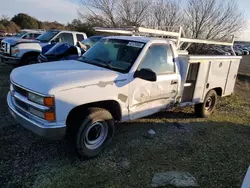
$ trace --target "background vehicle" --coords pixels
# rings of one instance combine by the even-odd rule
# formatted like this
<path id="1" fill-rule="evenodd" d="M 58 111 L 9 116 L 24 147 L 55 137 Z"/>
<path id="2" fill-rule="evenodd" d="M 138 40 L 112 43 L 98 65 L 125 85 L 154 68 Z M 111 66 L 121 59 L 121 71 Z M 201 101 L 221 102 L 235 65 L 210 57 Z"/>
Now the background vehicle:
<path id="1" fill-rule="evenodd" d="M 41 54 L 39 55 L 38 60 L 39 63 L 55 61 L 62 60 L 75 60 L 77 59 L 84 54 L 86 50 L 90 48 L 104 36 L 93 36 L 81 41 L 80 45 L 73 46 L 66 43 L 60 43 L 48 45 L 43 47 L 42 50 Z M 85 45 L 84 49 L 81 45 Z"/>
<path id="2" fill-rule="evenodd" d="M 176 106 L 180 107 L 194 105 L 196 114 L 201 117 L 207 117 L 213 113 L 216 105 L 218 96 L 225 96 L 232 95 L 241 57 L 233 56 L 195 56 L 179 51 L 182 42 L 195 43 L 207 43 L 207 40 L 181 38 L 181 32 L 168 32 L 140 27 L 136 28 L 114 29 L 96 28 L 96 31 L 103 32 L 124 33 L 133 35 L 140 34 L 158 35 L 177 37 L 177 39 L 155 38 L 128 36 L 116 36 L 103 38 L 92 47 L 77 61 L 73 60 L 20 67 L 12 72 L 10 77 L 11 83 L 7 101 L 11 112 L 15 119 L 28 129 L 39 135 L 52 138 L 61 138 L 68 134 L 75 140 L 75 147 L 80 156 L 88 158 L 97 156 L 103 148 L 109 144 L 114 133 L 114 121 L 120 122 L 140 118 Z M 233 43 L 209 41 L 210 44 L 233 46 Z"/>
<path id="3" fill-rule="evenodd" d="M 24 39 L 35 39 L 45 32 L 45 30 L 38 30 L 24 29 L 26 30 L 22 30 L 18 33 L 12 36 L 12 37 Z"/>
<path id="4" fill-rule="evenodd" d="M 75 60 L 85 53 L 85 50 L 77 46 L 70 45 L 66 43 L 58 43 L 56 44 L 51 46 L 48 50 L 42 50 L 42 52 L 39 56 L 38 59 L 38 63 L 51 62 L 51 61 L 68 60 Z M 47 46 L 46 46 L 42 48 L 44 48 L 46 49 Z"/>
<path id="5" fill-rule="evenodd" d="M 70 45 L 66 43 L 62 43 L 52 44 L 45 46 L 42 48 L 42 52 L 38 57 L 38 63 L 42 63 L 46 62 L 64 60 L 75 60 L 82 56 L 85 52 L 86 50 L 90 48 L 103 37 L 101 36 L 93 36 L 81 41 L 82 46 L 83 45 L 85 45 L 84 49 L 81 45 L 79 45 L 77 44 L 76 46 Z"/>
<path id="6" fill-rule="evenodd" d="M 1 43 L 1 50 L 0 57 L 3 63 L 10 64 L 14 66 L 19 66 L 37 63 L 37 59 L 39 55 L 42 51 L 42 47 L 52 43 L 62 42 L 67 43 L 71 45 L 75 45 L 77 42 L 87 38 L 86 34 L 84 33 L 70 31 L 50 30 L 41 35 L 35 40 L 31 40 L 12 38 L 8 38 L 4 39 Z"/>
<path id="7" fill-rule="evenodd" d="M 22 30 L 18 33 L 14 35 L 7 33 L 3 33 L 5 34 L 1 36 L 1 33 L 0 36 L 0 44 L 2 40 L 8 38 L 8 37 L 12 37 L 16 39 L 13 40 L 22 39 L 26 39 L 33 40 L 39 36 L 43 33 L 44 33 L 44 30 L 38 30 L 24 29 L 26 30 Z"/>

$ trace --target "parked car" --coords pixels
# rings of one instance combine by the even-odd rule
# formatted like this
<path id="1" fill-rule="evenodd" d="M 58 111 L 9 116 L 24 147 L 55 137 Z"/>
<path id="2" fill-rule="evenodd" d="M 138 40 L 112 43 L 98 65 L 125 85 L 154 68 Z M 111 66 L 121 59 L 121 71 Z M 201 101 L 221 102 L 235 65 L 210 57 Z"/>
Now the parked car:
<path id="1" fill-rule="evenodd" d="M 43 64 L 38 64 L 21 67 L 13 70 L 10 76 L 11 84 L 7 99 L 10 111 L 14 118 L 26 128 L 39 135 L 55 139 L 63 138 L 68 134 L 74 141 L 76 150 L 80 156 L 87 158 L 96 157 L 111 141 L 115 130 L 114 122 L 121 122 L 144 117 L 175 106 L 188 106 L 195 105 L 195 111 L 199 117 L 207 117 L 212 114 L 216 106 L 218 96 L 224 97 L 232 94 L 241 57 L 233 56 L 205 56 L 183 55 L 179 56 L 175 41 L 171 39 L 125 36 L 104 37 L 77 60 L 61 61 Z M 144 35 L 146 31 L 153 33 L 152 29 L 136 28 L 136 32 L 141 31 Z M 179 36 L 179 33 L 169 32 L 165 35 Z M 189 43 L 194 42 L 201 43 L 201 40 L 189 39 Z M 163 30 L 155 33 L 164 33 Z M 112 32 L 118 32 L 117 28 Z"/>
<path id="2" fill-rule="evenodd" d="M 24 29 L 26 30 L 22 30 L 18 33 L 12 36 L 13 37 L 21 39 L 28 39 L 33 40 L 35 39 L 45 32 L 44 30 L 38 30 Z"/>
<path id="3" fill-rule="evenodd" d="M 75 60 L 79 58 L 81 56 L 90 48 L 104 36 L 92 36 L 80 42 L 76 45 L 72 45 L 65 43 L 63 43 L 51 44 L 43 47 L 42 50 L 41 54 L 38 57 L 38 63 L 51 62 L 51 61 L 68 60 Z"/>
<path id="4" fill-rule="evenodd" d="M 17 66 L 21 66 L 30 64 L 37 63 L 37 59 L 39 55 L 42 51 L 42 47 L 53 43 L 62 42 L 67 43 L 71 45 L 76 45 L 77 41 L 81 41 L 87 38 L 86 34 L 85 33 L 70 31 L 53 30 L 49 30 L 41 35 L 35 40 L 30 40 L 15 38 L 17 37 L 4 39 L 1 43 L 1 50 L 0 57 L 3 63 L 10 64 L 16 67 Z"/>

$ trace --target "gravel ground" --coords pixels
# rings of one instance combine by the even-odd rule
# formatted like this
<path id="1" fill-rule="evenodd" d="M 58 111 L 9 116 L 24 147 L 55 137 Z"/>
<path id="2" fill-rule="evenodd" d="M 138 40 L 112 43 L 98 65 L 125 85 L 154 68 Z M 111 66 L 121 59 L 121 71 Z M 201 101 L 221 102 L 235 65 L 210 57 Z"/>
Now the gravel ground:
<path id="1" fill-rule="evenodd" d="M 250 78 L 246 76 L 240 76 L 237 82 L 235 95 L 220 100 L 217 111 L 208 119 L 199 119 L 194 116 L 192 107 L 160 113 L 150 117 L 117 125 L 117 130 L 111 146 L 98 158 L 87 161 L 83 161 L 76 157 L 72 147 L 65 141 L 50 141 L 37 136 L 26 130 L 14 121 L 8 111 L 6 100 L 6 96 L 9 89 L 9 75 L 12 67 L 0 65 L 0 145 L 0 187 L 7 188 L 20 187 L 59 187 L 87 187 L 105 187 L 109 188 L 122 187 L 150 187 L 152 178 L 155 173 L 169 171 L 184 171 L 193 174 L 196 178 L 200 187 L 240 187 L 250 161 L 250 124 L 250 107 L 249 90 Z M 245 74 L 250 74 L 250 61 L 249 56 L 244 59 L 239 71 Z M 146 137 L 148 129 L 156 129 L 156 135 L 152 140 Z"/>

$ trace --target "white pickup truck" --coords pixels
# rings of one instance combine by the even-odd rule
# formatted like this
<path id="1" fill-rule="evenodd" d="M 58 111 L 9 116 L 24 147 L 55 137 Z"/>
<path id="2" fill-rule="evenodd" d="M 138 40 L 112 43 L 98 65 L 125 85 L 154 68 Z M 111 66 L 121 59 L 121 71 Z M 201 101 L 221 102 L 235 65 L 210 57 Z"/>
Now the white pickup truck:
<path id="1" fill-rule="evenodd" d="M 202 117 L 207 117 L 214 111 L 218 96 L 227 96 L 233 93 L 238 68 L 241 57 L 237 56 L 195 56 L 184 54 L 180 56 L 176 46 L 176 40 L 171 39 L 130 36 L 111 36 L 102 39 L 85 53 L 79 60 L 39 64 L 22 67 L 13 70 L 10 76 L 11 84 L 7 99 L 10 111 L 16 120 L 26 128 L 39 135 L 52 138 L 63 138 L 67 133 L 74 137 L 76 150 L 81 156 L 88 158 L 97 156 L 100 152 L 111 140 L 115 130 L 114 122 L 121 122 L 144 117 L 175 106 L 182 106 L 195 105 L 195 112 Z M 217 42 L 221 45 L 232 45 L 232 43 Z M 210 40 L 202 43 L 212 43 Z M 189 41 L 183 37 L 182 41 Z M 195 41 L 202 44 L 201 40 Z"/>

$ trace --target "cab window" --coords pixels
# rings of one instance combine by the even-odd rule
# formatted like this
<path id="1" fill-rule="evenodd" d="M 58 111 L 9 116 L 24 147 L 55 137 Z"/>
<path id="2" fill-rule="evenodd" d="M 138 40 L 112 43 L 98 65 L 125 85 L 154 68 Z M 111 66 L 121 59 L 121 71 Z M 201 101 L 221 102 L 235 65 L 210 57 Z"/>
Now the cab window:
<path id="1" fill-rule="evenodd" d="M 33 33 L 29 33 L 25 35 L 24 34 L 23 39 L 33 39 Z"/>
<path id="2" fill-rule="evenodd" d="M 150 47 L 149 48 L 146 53 L 138 68 L 138 70 L 143 69 L 150 69 L 156 73 L 157 74 L 166 74 L 173 73 L 175 72 L 175 68 L 173 58 L 173 53 L 171 47 L 168 45 L 163 44 L 165 45 L 159 44 L 161 45 L 154 45 Z"/>
<path id="3" fill-rule="evenodd" d="M 62 33 L 58 35 L 56 39 L 59 41 L 57 42 L 72 44 L 70 45 L 74 45 L 73 35 L 70 33 Z"/>
<path id="4" fill-rule="evenodd" d="M 76 34 L 77 41 L 81 41 L 84 40 L 84 36 L 81 34 Z"/>

